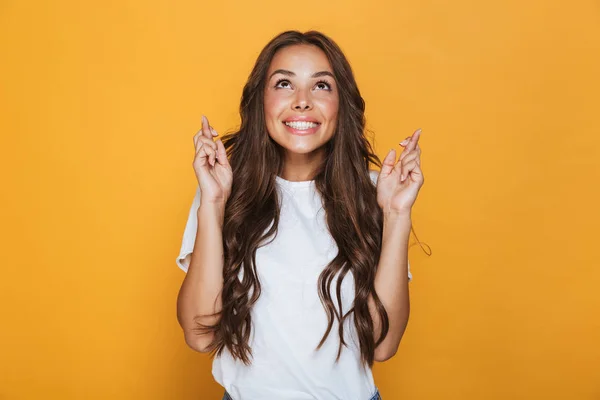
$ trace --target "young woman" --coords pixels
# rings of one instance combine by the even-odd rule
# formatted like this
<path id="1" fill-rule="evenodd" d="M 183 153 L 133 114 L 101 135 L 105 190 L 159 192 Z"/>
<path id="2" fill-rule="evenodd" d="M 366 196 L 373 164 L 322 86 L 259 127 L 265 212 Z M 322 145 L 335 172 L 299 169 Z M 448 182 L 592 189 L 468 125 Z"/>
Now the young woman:
<path id="1" fill-rule="evenodd" d="M 400 144 L 405 147 L 397 162 L 395 149 L 390 150 L 382 164 L 364 135 L 364 104 L 350 66 L 339 47 L 330 38 L 318 32 L 287 31 L 277 36 L 262 50 L 244 88 L 240 106 L 241 122 L 240 130 L 215 141 L 218 135 L 204 116 L 201 130 L 194 136 L 195 154 L 193 165 L 199 185 L 189 215 L 177 264 L 187 272 L 178 296 L 177 313 L 187 344 L 196 351 L 213 353 L 213 376 L 226 390 L 224 399 L 320 399 L 381 399 L 370 370 L 374 361 L 385 361 L 395 354 L 408 322 L 410 271 L 407 256 L 412 207 L 424 180 L 420 167 L 419 130 Z M 372 164 L 382 169 L 379 173 L 369 169 Z"/>

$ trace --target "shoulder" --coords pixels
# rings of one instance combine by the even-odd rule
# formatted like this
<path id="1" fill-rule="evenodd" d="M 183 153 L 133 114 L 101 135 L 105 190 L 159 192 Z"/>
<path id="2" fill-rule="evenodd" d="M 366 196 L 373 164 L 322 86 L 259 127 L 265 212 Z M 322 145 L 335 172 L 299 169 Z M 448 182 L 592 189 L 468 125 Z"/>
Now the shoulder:
<path id="1" fill-rule="evenodd" d="M 379 173 L 379 171 L 375 170 L 369 170 L 369 174 L 372 182 L 375 186 L 377 184 L 377 180 Z"/>

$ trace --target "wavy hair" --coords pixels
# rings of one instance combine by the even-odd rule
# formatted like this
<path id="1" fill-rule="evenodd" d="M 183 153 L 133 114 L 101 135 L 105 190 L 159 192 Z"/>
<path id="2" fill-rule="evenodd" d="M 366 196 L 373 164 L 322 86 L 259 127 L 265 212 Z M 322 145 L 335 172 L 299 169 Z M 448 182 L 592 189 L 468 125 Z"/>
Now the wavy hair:
<path id="1" fill-rule="evenodd" d="M 214 336 L 207 350 L 219 356 L 226 347 L 234 358 L 249 366 L 252 353 L 249 343 L 251 328 L 251 308 L 260 296 L 261 288 L 256 268 L 256 250 L 275 237 L 280 216 L 276 179 L 283 169 L 283 149 L 268 135 L 264 114 L 264 93 L 269 65 L 277 51 L 288 46 L 304 44 L 318 46 L 327 56 L 338 86 L 339 102 L 337 125 L 331 139 L 325 145 L 326 154 L 314 177 L 316 189 L 322 196 L 328 230 L 338 246 L 338 253 L 318 277 L 318 292 L 328 318 L 328 326 L 317 348 L 322 346 L 333 328 L 334 319 L 338 321 L 339 346 L 336 361 L 339 359 L 344 342 L 344 322 L 352 313 L 359 341 L 362 361 L 372 367 L 375 348 L 384 340 L 389 329 L 388 315 L 375 290 L 374 283 L 382 245 L 383 215 L 376 198 L 376 188 L 370 179 L 369 168 L 372 163 L 381 169 L 381 162 L 365 136 L 365 103 L 359 91 L 350 65 L 340 48 L 332 39 L 317 31 L 304 32 L 286 31 L 273 38 L 260 53 L 244 87 L 240 107 L 241 124 L 238 131 L 225 135 L 222 140 L 227 152 L 233 172 L 232 190 L 225 207 L 223 231 L 224 264 L 223 269 L 222 309 L 216 315 L 221 315 L 215 325 L 201 325 L 197 329 Z M 349 272 L 353 275 L 355 283 L 355 299 L 352 307 L 342 315 L 341 288 L 343 279 Z M 368 306 L 369 295 L 373 297 L 381 322 L 380 338 L 374 338 L 374 324 Z M 331 286 L 337 276 L 335 290 L 337 307 L 332 299 Z M 243 267 L 243 279 L 239 281 L 238 274 Z"/>

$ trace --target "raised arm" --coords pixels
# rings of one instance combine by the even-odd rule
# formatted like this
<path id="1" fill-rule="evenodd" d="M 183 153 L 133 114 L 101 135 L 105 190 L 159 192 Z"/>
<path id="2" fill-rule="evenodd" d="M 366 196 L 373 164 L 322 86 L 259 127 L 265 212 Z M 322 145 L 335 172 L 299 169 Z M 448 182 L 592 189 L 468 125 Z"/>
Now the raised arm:
<path id="1" fill-rule="evenodd" d="M 384 219 L 381 255 L 375 279 L 375 290 L 388 315 L 389 323 L 389 329 L 384 340 L 375 348 L 375 361 L 384 361 L 392 357 L 396 352 L 407 325 L 410 312 L 410 307 L 408 283 L 408 244 L 411 227 L 411 211 L 424 180 L 420 165 L 420 156 L 421 150 L 418 143 L 421 132 L 420 128 L 411 137 L 404 140 L 401 145 L 405 147 L 397 163 L 395 149 L 391 150 L 385 158 L 377 182 L 378 204 L 382 207 Z M 374 324 L 374 335 L 376 342 L 381 334 L 381 322 L 375 306 L 374 300 L 370 297 L 369 304 Z"/>
<path id="2" fill-rule="evenodd" d="M 183 330 L 186 343 L 194 350 L 204 352 L 213 339 L 213 335 L 198 330 L 202 325 L 214 325 L 219 319 L 219 315 L 211 315 L 221 311 L 221 294 L 223 283 L 223 268 L 224 256 L 222 240 L 222 232 L 225 204 L 231 191 L 232 173 L 223 144 L 219 139 L 215 143 L 212 138 L 218 134 L 210 126 L 207 119 L 203 117 L 202 129 L 193 137 L 196 152 L 193 164 L 199 184 L 201 195 L 200 205 L 197 212 L 197 231 L 188 269 L 177 298 L 177 319 Z"/>

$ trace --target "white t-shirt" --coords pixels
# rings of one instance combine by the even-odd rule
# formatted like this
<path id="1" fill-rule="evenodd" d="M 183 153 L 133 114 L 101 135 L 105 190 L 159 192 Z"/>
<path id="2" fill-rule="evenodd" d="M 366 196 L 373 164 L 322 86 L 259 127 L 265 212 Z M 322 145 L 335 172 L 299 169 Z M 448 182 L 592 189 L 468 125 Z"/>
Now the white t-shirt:
<path id="1" fill-rule="evenodd" d="M 339 362 L 335 363 L 339 341 L 337 320 L 321 349 L 315 350 L 327 327 L 327 316 L 319 298 L 317 284 L 320 273 L 339 251 L 326 226 L 325 214 L 313 181 L 292 182 L 277 176 L 276 180 L 282 203 L 277 236 L 272 242 L 256 250 L 256 265 L 262 291 L 260 297 L 251 310 L 252 324 L 250 344 L 253 354 L 250 367 L 234 360 L 226 348 L 221 355 L 213 360 L 212 375 L 235 400 L 258 399 L 278 399 L 363 400 L 371 398 L 376 390 L 371 370 L 368 366 L 363 366 L 353 317 L 346 318 L 344 333 L 348 347 L 343 347 Z M 197 188 L 185 229 L 180 253 L 176 261 L 181 270 L 187 272 L 197 230 L 197 210 L 200 204 L 200 189 Z M 354 296 L 354 282 L 352 274 L 347 274 L 342 285 L 343 314 L 351 308 Z M 333 302 L 337 305 L 334 280 L 331 293 Z M 378 171 L 370 171 L 371 180 L 376 183 Z M 409 280 L 412 278 L 409 267 Z"/>

